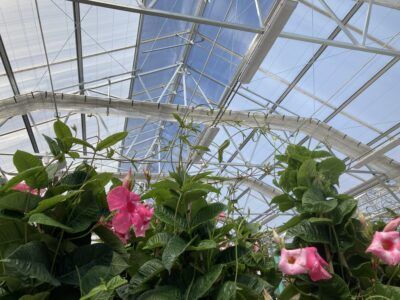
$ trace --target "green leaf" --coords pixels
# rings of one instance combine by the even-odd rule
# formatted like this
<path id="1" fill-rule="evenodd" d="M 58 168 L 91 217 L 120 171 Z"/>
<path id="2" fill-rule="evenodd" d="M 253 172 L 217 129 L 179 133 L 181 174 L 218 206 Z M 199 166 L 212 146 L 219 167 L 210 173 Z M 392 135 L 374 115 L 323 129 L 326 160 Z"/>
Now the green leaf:
<path id="1" fill-rule="evenodd" d="M 341 174 L 346 170 L 346 166 L 343 161 L 335 157 L 331 157 L 326 159 L 319 163 L 319 169 L 320 171 L 325 177 L 328 180 L 333 184 L 338 184 L 338 180 Z"/>
<path id="2" fill-rule="evenodd" d="M 76 159 L 80 157 L 79 153 L 74 151 L 69 151 L 68 154 L 71 158 Z"/>
<path id="3" fill-rule="evenodd" d="M 201 208 L 198 212 L 193 218 L 191 226 L 195 227 L 204 223 L 210 220 L 212 220 L 216 218 L 222 211 L 226 210 L 226 206 L 222 203 L 218 202 L 209 204 L 205 207 Z"/>
<path id="4" fill-rule="evenodd" d="M 104 226 L 99 226 L 95 227 L 94 232 L 100 239 L 115 251 L 118 253 L 122 254 L 126 254 L 126 250 L 123 243 L 122 242 L 119 237 L 116 236 L 111 230 Z"/>
<path id="5" fill-rule="evenodd" d="M 84 146 L 91 149 L 95 149 L 94 146 L 87 142 L 78 138 L 72 137 L 68 137 L 64 140 L 66 140 L 66 142 L 70 142 L 72 144 L 76 144 Z"/>
<path id="6" fill-rule="evenodd" d="M 172 236 L 174 237 L 170 238 L 163 252 L 162 257 L 162 261 L 166 269 L 170 272 L 175 262 L 178 258 L 185 250 L 186 248 L 189 244 L 188 244 L 178 236 Z"/>
<path id="7" fill-rule="evenodd" d="M 105 149 L 114 145 L 125 138 L 127 136 L 128 132 L 119 132 L 109 136 L 103 140 L 98 143 L 96 147 L 96 151 L 100 151 Z"/>
<path id="8" fill-rule="evenodd" d="M 22 213 L 30 211 L 32 209 L 37 206 L 38 201 L 40 200 L 40 196 L 33 195 L 30 193 L 16 191 L 11 193 L 10 193 L 0 198 L 0 210 L 4 209 L 22 212 Z"/>
<path id="9" fill-rule="evenodd" d="M 367 291 L 369 296 L 382 296 L 382 299 L 400 299 L 400 287 L 387 285 L 382 284 L 378 283 L 379 284 L 376 284 Z M 368 297 L 365 299 L 369 299 Z M 379 297 L 378 298 L 375 299 L 379 299 Z"/>
<path id="10" fill-rule="evenodd" d="M 340 201 L 336 208 L 329 213 L 329 217 L 332 219 L 334 224 L 341 224 L 344 219 L 345 218 L 355 211 L 357 207 L 357 201 L 353 199 L 347 199 L 349 200 L 344 200 Z"/>
<path id="11" fill-rule="evenodd" d="M 351 299 L 351 294 L 349 289 L 346 283 L 338 275 L 334 274 L 331 275 L 333 276 L 331 279 L 318 281 L 318 292 L 321 299 L 328 300 L 332 299 L 333 300 L 344 300 Z"/>
<path id="12" fill-rule="evenodd" d="M 64 143 L 66 147 L 66 149 L 62 149 L 65 151 L 63 152 L 68 152 L 71 147 L 72 147 L 72 142 L 67 139 L 72 137 L 72 134 L 69 127 L 66 124 L 59 120 L 58 120 L 53 124 L 55 135 L 56 133 L 56 137 Z"/>
<path id="13" fill-rule="evenodd" d="M 172 286 L 160 286 L 153 289 L 145 292 L 138 297 L 138 300 L 180 300 L 182 297 L 180 290 L 176 287 Z"/>
<path id="14" fill-rule="evenodd" d="M 37 213 L 32 215 L 31 215 L 28 222 L 32 224 L 34 223 L 39 224 L 55 227 L 65 230 L 67 232 L 71 233 L 74 231 L 73 228 L 67 226 L 61 223 L 42 213 Z"/>
<path id="15" fill-rule="evenodd" d="M 218 247 L 218 244 L 213 240 L 202 240 L 195 246 L 189 246 L 188 249 L 190 251 L 202 251 L 207 250 L 214 249 Z"/>
<path id="16" fill-rule="evenodd" d="M 235 299 L 236 293 L 236 283 L 232 281 L 226 281 L 220 288 L 218 292 L 218 294 L 216 300 L 228 300 Z"/>
<path id="17" fill-rule="evenodd" d="M 294 237 L 298 237 L 307 242 L 312 243 L 324 243 L 328 244 L 331 242 L 329 238 L 329 234 L 327 229 L 325 226 L 312 224 L 308 221 L 304 220 L 300 222 L 300 223 L 293 227 L 288 230 L 288 234 Z"/>
<path id="18" fill-rule="evenodd" d="M 218 161 L 221 163 L 223 160 L 223 154 L 226 148 L 228 148 L 230 144 L 230 140 L 228 139 L 227 139 L 219 146 L 218 151 Z"/>
<path id="19" fill-rule="evenodd" d="M 48 136 L 43 134 L 43 138 L 44 137 L 46 141 L 49 146 L 49 148 L 51 152 L 54 156 L 58 156 L 61 152 L 60 148 L 56 141 Z"/>
<path id="20" fill-rule="evenodd" d="M 86 245 L 76 249 L 72 254 L 65 257 L 61 265 L 62 267 L 60 273 L 61 274 L 58 279 L 62 282 L 66 284 L 79 285 L 79 278 L 83 278 L 89 270 L 96 266 L 104 266 L 110 268 L 112 267 L 113 256 L 113 252 L 111 248 L 105 244 L 97 243 L 99 244 Z"/>
<path id="21" fill-rule="evenodd" d="M 223 269 L 223 265 L 219 264 L 220 265 L 215 265 L 210 268 L 205 274 L 201 276 L 196 279 L 191 287 L 189 287 L 189 291 L 187 293 L 188 296 L 187 299 L 196 300 L 204 296 L 211 288 L 214 283 L 219 277 L 220 276 Z"/>
<path id="22" fill-rule="evenodd" d="M 32 295 L 25 295 L 19 298 L 19 300 L 44 300 L 49 298 L 50 292 L 42 292 Z"/>
<path id="23" fill-rule="evenodd" d="M 168 208 L 162 205 L 159 205 L 155 207 L 154 215 L 163 222 L 167 224 L 178 228 L 182 230 L 186 230 L 188 227 L 186 219 L 179 215 L 179 214 L 175 215 L 175 212 Z"/>
<path id="24" fill-rule="evenodd" d="M 76 190 L 78 191 L 71 191 L 69 192 L 65 195 L 58 195 L 45 199 L 43 199 L 39 202 L 37 207 L 33 210 L 29 212 L 29 216 L 36 213 L 40 213 L 47 210 L 52 208 L 58 204 L 65 201 L 70 198 L 73 197 L 82 192 L 81 190 Z"/>
<path id="25" fill-rule="evenodd" d="M 165 247 L 172 236 L 173 235 L 167 232 L 159 232 L 161 233 L 156 233 L 148 239 L 144 248 L 145 249 L 153 249 L 158 248 Z"/>
<path id="26" fill-rule="evenodd" d="M 33 188 L 41 188 L 47 185 L 48 181 L 48 178 L 47 173 L 44 167 L 42 166 L 38 166 L 40 167 L 35 167 L 24 171 L 19 173 L 19 174 L 12 178 L 4 185 L 0 187 L 0 191 L 5 191 L 13 187 L 19 183 L 25 180 L 28 185 Z"/>
<path id="27" fill-rule="evenodd" d="M 47 248 L 43 242 L 33 241 L 26 244 L 20 246 L 10 255 L 6 258 L 2 260 L 5 264 L 10 269 L 18 274 L 22 277 L 34 278 L 42 282 L 46 282 L 56 286 L 60 285 L 59 281 L 52 276 L 49 271 L 50 267 L 49 254 Z"/>
<path id="28" fill-rule="evenodd" d="M 141 266 L 136 274 L 131 278 L 130 283 L 132 287 L 134 289 L 139 287 L 145 283 L 152 279 L 165 270 L 163 263 L 159 260 L 157 259 L 153 259 L 146 262 Z"/>
<path id="29" fill-rule="evenodd" d="M 242 274 L 238 276 L 238 278 L 237 282 L 248 287 L 249 289 L 254 290 L 257 294 L 261 295 L 264 290 L 268 290 L 273 288 L 267 281 L 263 280 L 260 276 L 249 274 Z"/>
<path id="30" fill-rule="evenodd" d="M 326 200 L 321 190 L 317 188 L 313 187 L 311 187 L 303 194 L 302 201 L 302 207 L 304 211 L 312 213 L 326 213 L 333 210 L 337 205 L 337 200 L 335 199 L 330 200 Z"/>
<path id="31" fill-rule="evenodd" d="M 285 231 L 295 226 L 302 221 L 305 217 L 304 215 L 296 215 L 293 217 L 285 223 L 279 227 L 277 228 L 277 232 L 280 233 Z"/>
<path id="32" fill-rule="evenodd" d="M 17 150 L 14 155 L 13 158 L 13 162 L 19 173 L 35 167 L 42 167 L 43 165 L 40 159 L 34 155 L 31 154 L 27 152 L 19 150 Z"/>
<path id="33" fill-rule="evenodd" d="M 311 217 L 313 218 L 309 218 L 308 221 L 312 224 L 332 224 L 332 220 L 329 218 L 323 218 Z"/>
<path id="34" fill-rule="evenodd" d="M 115 290 L 120 287 L 127 283 L 126 279 L 121 278 L 123 277 L 117 276 L 116 276 L 112 278 L 107 282 L 104 282 L 101 284 L 93 288 L 84 296 L 79 299 L 82 300 L 110 300 L 114 299 L 113 295 Z"/>
<path id="35" fill-rule="evenodd" d="M 280 210 L 280 211 L 284 212 L 294 207 L 295 203 L 294 204 L 294 199 L 292 198 L 287 194 L 283 194 L 276 196 L 271 200 L 271 204 L 277 204 Z"/>
<path id="36" fill-rule="evenodd" d="M 285 288 L 279 296 L 278 299 L 281 300 L 290 300 L 295 298 L 292 298 L 300 293 L 299 291 L 294 285 L 290 284 L 289 285 L 285 287 Z"/>
<path id="37" fill-rule="evenodd" d="M 311 186 L 313 180 L 317 175 L 316 161 L 312 159 L 308 159 L 303 162 L 300 167 L 297 174 L 297 184 L 300 186 Z"/>

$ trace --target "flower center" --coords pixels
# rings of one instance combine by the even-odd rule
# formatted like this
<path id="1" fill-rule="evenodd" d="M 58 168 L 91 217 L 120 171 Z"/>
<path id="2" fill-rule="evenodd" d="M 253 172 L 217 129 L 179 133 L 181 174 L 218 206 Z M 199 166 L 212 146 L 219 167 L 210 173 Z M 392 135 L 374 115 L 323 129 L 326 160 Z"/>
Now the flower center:
<path id="1" fill-rule="evenodd" d="M 392 250 L 394 244 L 393 243 L 391 240 L 383 240 L 382 242 L 382 246 L 384 250 Z"/>
<path id="2" fill-rule="evenodd" d="M 136 204 L 130 201 L 128 201 L 127 204 L 127 211 L 131 213 L 135 211 L 136 209 Z"/>
<path id="3" fill-rule="evenodd" d="M 289 257 L 288 258 L 288 263 L 290 264 L 294 264 L 296 260 L 296 258 L 291 256 Z"/>

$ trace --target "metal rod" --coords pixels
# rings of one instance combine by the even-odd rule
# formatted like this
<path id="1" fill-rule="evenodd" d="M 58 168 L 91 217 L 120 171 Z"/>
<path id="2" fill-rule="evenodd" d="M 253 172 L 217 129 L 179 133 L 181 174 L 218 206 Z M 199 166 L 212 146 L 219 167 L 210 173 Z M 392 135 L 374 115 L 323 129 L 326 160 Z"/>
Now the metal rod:
<path id="1" fill-rule="evenodd" d="M 366 15 L 366 16 L 363 33 L 362 38 L 362 45 L 364 46 L 366 42 L 368 31 L 370 19 L 373 4 L 373 0 L 369 0 L 368 9 Z"/>
<path id="2" fill-rule="evenodd" d="M 187 15 L 171 12 L 160 10 L 146 8 L 134 7 L 136 6 L 118 4 L 110 1 L 102 0 L 68 0 L 71 1 L 78 2 L 90 5 L 119 10 L 147 15 L 180 20 L 195 23 L 225 28 L 247 32 L 256 33 L 263 33 L 265 29 L 251 27 L 235 23 L 225 22 L 199 17 Z"/>

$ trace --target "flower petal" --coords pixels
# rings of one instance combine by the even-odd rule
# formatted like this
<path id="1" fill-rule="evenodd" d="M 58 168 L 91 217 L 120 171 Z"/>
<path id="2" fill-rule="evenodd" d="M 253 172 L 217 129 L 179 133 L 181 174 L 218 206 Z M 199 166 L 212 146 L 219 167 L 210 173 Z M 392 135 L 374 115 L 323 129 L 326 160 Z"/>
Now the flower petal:
<path id="1" fill-rule="evenodd" d="M 284 274 L 289 275 L 295 275 L 308 273 L 308 269 L 306 267 L 306 252 L 301 249 L 296 249 L 292 250 L 282 249 L 281 252 L 281 256 L 279 264 L 279 268 Z"/>
<path id="2" fill-rule="evenodd" d="M 114 228 L 115 231 L 120 234 L 125 234 L 129 233 L 130 228 L 132 224 L 130 219 L 130 215 L 126 212 L 124 211 L 120 211 L 122 212 L 117 213 L 112 220 L 112 224 Z"/>
<path id="3" fill-rule="evenodd" d="M 316 264 L 311 270 L 309 273 L 309 275 L 312 281 L 326 280 L 332 278 L 332 276 L 329 272 L 324 269 L 322 265 L 318 264 Z"/>
<path id="4" fill-rule="evenodd" d="M 395 219 L 394 219 L 387 224 L 384 228 L 383 231 L 385 232 L 396 231 L 397 229 L 400 225 L 400 217 L 399 217 Z"/>
<path id="5" fill-rule="evenodd" d="M 140 202 L 141 199 L 139 195 L 133 192 L 130 192 L 129 196 L 129 200 L 133 203 Z"/>
<path id="6" fill-rule="evenodd" d="M 125 188 L 121 186 L 118 186 L 111 190 L 107 195 L 107 200 L 110 211 L 112 211 L 126 208 L 127 202 L 128 201 L 130 196 L 130 192 Z"/>

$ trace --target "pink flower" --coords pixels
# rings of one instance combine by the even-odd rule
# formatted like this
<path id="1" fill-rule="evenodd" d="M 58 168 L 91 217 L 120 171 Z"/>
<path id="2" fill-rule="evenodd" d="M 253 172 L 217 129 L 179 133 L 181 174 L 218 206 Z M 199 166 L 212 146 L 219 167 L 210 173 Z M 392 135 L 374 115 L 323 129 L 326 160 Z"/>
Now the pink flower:
<path id="1" fill-rule="evenodd" d="M 373 254 L 379 258 L 385 263 L 389 265 L 396 265 L 400 263 L 400 232 L 394 231 L 387 232 L 375 232 L 372 242 L 365 252 Z"/>
<path id="2" fill-rule="evenodd" d="M 140 196 L 130 191 L 125 186 L 118 186 L 110 191 L 107 196 L 108 204 L 110 211 L 117 211 L 112 221 L 112 224 L 114 231 L 125 238 L 129 235 L 130 230 L 133 225 L 135 234 L 136 237 L 140 236 L 144 236 L 146 230 L 147 230 L 154 211 L 154 209 L 147 206 L 148 205 L 140 203 Z"/>
<path id="3" fill-rule="evenodd" d="M 218 216 L 217 217 L 217 221 L 224 221 L 226 219 L 226 215 L 225 212 L 220 212 Z"/>
<path id="4" fill-rule="evenodd" d="M 279 268 L 283 273 L 288 275 L 309 274 L 312 281 L 316 281 L 329 279 L 332 277 L 323 267 L 328 265 L 326 261 L 319 255 L 315 247 L 307 247 L 299 249 L 289 250 L 283 248 L 281 251 L 281 258 L 279 264 Z"/>
<path id="5" fill-rule="evenodd" d="M 312 281 L 316 281 L 329 279 L 333 276 L 322 267 L 327 267 L 328 263 L 320 256 L 316 248 L 314 247 L 308 247 L 304 249 L 307 251 L 307 267 L 309 270 L 309 275 Z"/>
<path id="6" fill-rule="evenodd" d="M 38 189 L 36 189 L 32 188 L 25 183 L 21 182 L 22 183 L 19 183 L 12 188 L 12 190 L 23 192 L 27 192 L 32 194 L 33 195 L 41 195 L 46 190 L 42 189 L 41 188 L 39 192 Z"/>
<path id="7" fill-rule="evenodd" d="M 255 253 L 260 251 L 260 246 L 257 240 L 253 245 L 252 248 L 253 252 Z"/>
<path id="8" fill-rule="evenodd" d="M 399 217 L 395 219 L 394 219 L 387 224 L 384 228 L 383 231 L 386 232 L 392 231 L 396 231 L 400 224 L 400 217 Z"/>

